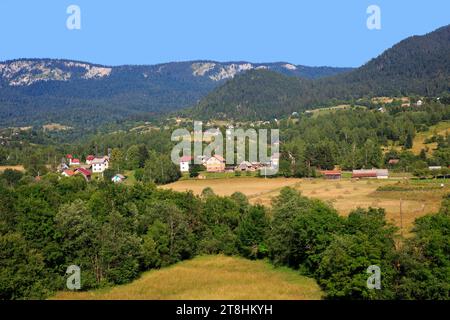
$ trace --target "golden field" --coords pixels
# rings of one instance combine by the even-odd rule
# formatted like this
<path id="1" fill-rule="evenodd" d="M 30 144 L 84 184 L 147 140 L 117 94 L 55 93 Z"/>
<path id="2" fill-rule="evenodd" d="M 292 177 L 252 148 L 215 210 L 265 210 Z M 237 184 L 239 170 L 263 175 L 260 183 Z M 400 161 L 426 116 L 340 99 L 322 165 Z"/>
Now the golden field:
<path id="1" fill-rule="evenodd" d="M 108 300 L 125 299 L 154 300 L 197 300 L 201 299 L 212 300 L 226 299 L 233 300 L 267 300 L 316 300 L 321 299 L 322 293 L 315 280 L 300 275 L 295 271 L 285 268 L 276 268 L 264 261 L 251 261 L 243 258 L 220 256 L 201 256 L 188 261 L 181 262 L 169 267 L 144 273 L 140 278 L 129 284 L 118 286 L 111 288 L 85 292 L 60 292 L 52 299 Z"/>
<path id="2" fill-rule="evenodd" d="M 229 195 L 237 191 L 244 193 L 249 199 L 251 203 L 260 203 L 266 205 L 270 205 L 272 198 L 278 195 L 282 187 L 289 186 L 301 191 L 303 195 L 320 199 L 329 203 L 343 215 L 347 215 L 351 211 L 357 208 L 380 207 L 386 210 L 387 219 L 400 227 L 403 222 L 403 230 L 409 230 L 416 218 L 429 213 L 434 213 L 439 209 L 442 197 L 450 191 L 450 187 L 446 184 L 440 189 L 440 181 L 415 182 L 411 180 L 392 179 L 386 180 L 361 180 L 343 179 L 339 180 L 311 179 L 277 178 L 267 179 L 252 177 L 241 177 L 241 178 L 201 180 L 182 180 L 162 187 L 179 191 L 191 190 L 196 194 L 200 194 L 204 188 L 211 187 L 215 193 L 222 196 Z M 377 187 L 398 184 L 408 186 L 424 186 L 423 190 L 399 191 L 377 191 Z M 402 209 L 402 220 L 400 216 L 400 204 Z"/>

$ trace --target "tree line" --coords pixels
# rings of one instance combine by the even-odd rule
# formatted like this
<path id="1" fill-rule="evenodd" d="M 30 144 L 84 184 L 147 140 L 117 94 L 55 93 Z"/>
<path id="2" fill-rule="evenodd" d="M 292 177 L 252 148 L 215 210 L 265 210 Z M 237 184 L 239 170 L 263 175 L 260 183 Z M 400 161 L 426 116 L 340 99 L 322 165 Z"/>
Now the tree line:
<path id="1" fill-rule="evenodd" d="M 64 290 L 68 265 L 78 265 L 81 269 L 82 290 L 86 290 L 130 282 L 146 270 L 161 268 L 201 254 L 215 254 L 238 255 L 251 259 L 267 259 L 276 265 L 288 266 L 316 279 L 323 289 L 328 299 L 449 299 L 450 199 L 446 198 L 439 213 L 417 219 L 412 239 L 401 239 L 395 227 L 386 221 L 383 209 L 357 209 L 347 217 L 340 217 L 336 210 L 321 201 L 307 198 L 290 188 L 283 189 L 270 208 L 259 205 L 251 205 L 245 196 L 238 192 L 229 197 L 220 197 L 207 188 L 199 197 L 190 192 L 182 193 L 158 189 L 151 183 L 137 183 L 134 187 L 101 182 L 86 183 L 81 177 L 59 178 L 53 174 L 46 174 L 39 182 L 31 181 L 25 177 L 8 178 L 3 174 L 0 178 L 6 182 L 0 184 L 0 298 L 5 299 L 32 299 L 50 297 L 56 290 Z M 375 264 L 382 269 L 382 290 L 370 290 L 366 287 L 367 267 Z"/>

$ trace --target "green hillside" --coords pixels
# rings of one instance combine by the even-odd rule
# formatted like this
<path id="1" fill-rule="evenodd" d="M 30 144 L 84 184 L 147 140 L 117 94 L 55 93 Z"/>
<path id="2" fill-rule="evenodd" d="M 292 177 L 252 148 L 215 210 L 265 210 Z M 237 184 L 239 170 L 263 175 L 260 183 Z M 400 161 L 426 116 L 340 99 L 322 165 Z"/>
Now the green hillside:
<path id="1" fill-rule="evenodd" d="M 271 264 L 261 261 L 252 261 L 241 258 L 220 256 L 204 256 L 182 262 L 170 267 L 145 273 L 132 283 L 107 289 L 76 293 L 70 292 L 60 292 L 53 299 L 144 299 L 171 299 L 207 300 L 224 299 L 263 299 L 316 300 L 322 298 L 322 293 L 315 280 L 300 275 L 296 271 L 286 268 L 274 268 Z"/>
<path id="2" fill-rule="evenodd" d="M 314 80 L 307 80 L 290 77 L 265 70 L 255 70 L 241 75 L 226 83 L 209 94 L 195 106 L 191 112 L 195 117 L 206 118 L 261 119 L 285 116 L 295 111 L 301 111 L 332 102 L 341 101 L 349 101 L 360 98 L 382 96 L 406 96 L 411 95 L 434 96 L 450 92 L 450 26 L 446 26 L 423 36 L 415 36 L 404 40 L 358 69 L 331 77 Z"/>

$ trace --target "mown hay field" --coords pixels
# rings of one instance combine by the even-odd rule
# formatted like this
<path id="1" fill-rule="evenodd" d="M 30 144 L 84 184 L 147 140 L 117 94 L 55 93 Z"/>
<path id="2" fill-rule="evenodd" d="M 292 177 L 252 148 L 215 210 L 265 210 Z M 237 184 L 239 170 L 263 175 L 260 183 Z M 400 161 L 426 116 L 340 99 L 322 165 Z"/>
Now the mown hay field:
<path id="1" fill-rule="evenodd" d="M 443 196 L 450 191 L 450 184 L 440 181 L 415 182 L 408 180 L 397 179 L 379 180 L 365 180 L 343 179 L 339 180 L 311 179 L 276 178 L 270 179 L 242 177 L 243 178 L 200 180 L 182 180 L 162 187 L 178 191 L 192 190 L 195 194 L 200 194 L 204 188 L 209 187 L 217 194 L 222 196 L 229 195 L 237 191 L 244 193 L 252 203 L 258 203 L 270 206 L 273 197 L 278 195 L 282 187 L 289 186 L 301 191 L 303 195 L 314 198 L 318 198 L 331 204 L 340 214 L 345 215 L 357 208 L 380 207 L 386 210 L 387 219 L 399 226 L 403 225 L 404 230 L 409 230 L 412 226 L 415 219 L 426 214 L 437 212 Z M 379 187 L 399 184 L 407 187 L 402 191 L 395 190 L 377 191 Z M 411 188 L 407 186 L 424 186 L 421 188 Z M 445 187 L 440 187 L 442 182 Z"/>

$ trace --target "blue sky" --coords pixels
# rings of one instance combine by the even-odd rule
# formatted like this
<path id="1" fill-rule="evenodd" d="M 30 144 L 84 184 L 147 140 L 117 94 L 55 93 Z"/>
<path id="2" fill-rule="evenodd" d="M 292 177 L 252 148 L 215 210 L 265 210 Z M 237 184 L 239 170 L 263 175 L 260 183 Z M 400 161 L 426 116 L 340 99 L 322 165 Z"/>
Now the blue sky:
<path id="1" fill-rule="evenodd" d="M 240 61 L 263 62 L 284 61 L 303 65 L 359 66 L 406 37 L 417 34 L 423 34 L 450 23 L 450 0 L 409 1 L 405 0 L 237 0 L 108 0 L 38 0 L 0 0 L 0 60 L 20 58 L 67 58 L 109 65 L 132 64 L 152 64 L 165 62 L 201 59 L 224 61 Z M 66 29 L 67 7 L 73 3 L 81 8 L 81 30 L 70 30 Z M 381 8 L 381 30 L 370 30 L 366 28 L 367 7 L 374 4 Z"/>

